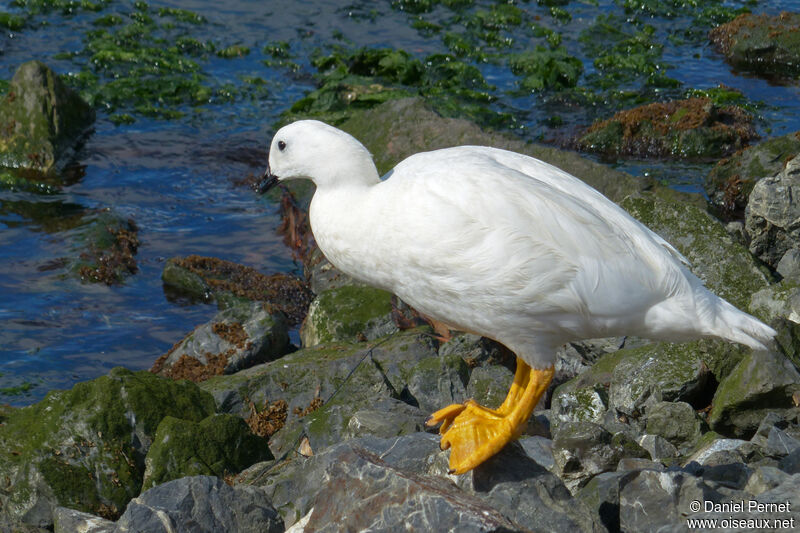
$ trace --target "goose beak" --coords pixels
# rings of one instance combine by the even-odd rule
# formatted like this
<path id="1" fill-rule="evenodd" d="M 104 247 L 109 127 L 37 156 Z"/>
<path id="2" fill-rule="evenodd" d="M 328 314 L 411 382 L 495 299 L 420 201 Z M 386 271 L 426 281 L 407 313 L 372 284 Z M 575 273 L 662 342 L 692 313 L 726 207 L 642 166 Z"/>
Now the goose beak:
<path id="1" fill-rule="evenodd" d="M 277 184 L 279 180 L 278 176 L 272 174 L 269 163 L 262 179 L 257 183 L 253 187 L 255 191 L 259 194 L 264 194 Z"/>

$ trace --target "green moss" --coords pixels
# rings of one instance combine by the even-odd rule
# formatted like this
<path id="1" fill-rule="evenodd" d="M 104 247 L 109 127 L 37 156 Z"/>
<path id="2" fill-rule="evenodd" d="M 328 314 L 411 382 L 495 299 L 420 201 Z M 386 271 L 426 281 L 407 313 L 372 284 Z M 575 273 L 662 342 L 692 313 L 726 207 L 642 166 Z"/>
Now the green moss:
<path id="1" fill-rule="evenodd" d="M 18 31 L 22 29 L 25 25 L 26 21 L 24 17 L 6 12 L 0 12 L 0 27 L 2 27 L 14 31 Z"/>
<path id="2" fill-rule="evenodd" d="M 0 396 L 17 396 L 25 393 L 31 390 L 37 386 L 31 382 L 26 382 L 19 385 L 10 387 L 0 387 Z"/>
<path id="3" fill-rule="evenodd" d="M 216 51 L 216 55 L 223 58 L 228 59 L 247 56 L 250 52 L 250 49 L 248 47 L 241 45 L 233 45 L 226 48 L 222 49 Z"/>
<path id="4" fill-rule="evenodd" d="M 177 8 L 160 7 L 157 14 L 161 17 L 171 17 L 178 21 L 197 25 L 204 24 L 208 21 L 203 16 L 188 10 Z"/>
<path id="5" fill-rule="evenodd" d="M 358 341 L 374 323 L 383 319 L 391 313 L 391 294 L 382 290 L 366 287 L 348 285 L 322 292 L 312 304 L 305 325 L 304 339 L 308 339 L 308 344 L 319 344 L 334 341 Z"/>

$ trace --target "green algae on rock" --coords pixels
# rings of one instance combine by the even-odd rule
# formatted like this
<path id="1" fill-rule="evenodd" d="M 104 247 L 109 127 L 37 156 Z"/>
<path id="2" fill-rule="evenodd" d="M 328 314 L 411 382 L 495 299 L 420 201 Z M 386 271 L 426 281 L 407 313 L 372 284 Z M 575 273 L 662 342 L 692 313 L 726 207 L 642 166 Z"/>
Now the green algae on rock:
<path id="1" fill-rule="evenodd" d="M 167 416 L 162 419 L 153 437 L 153 442 L 146 455 L 142 487 L 143 491 L 158 484 L 185 476 L 210 475 L 221 477 L 237 473 L 258 462 L 274 459 L 269 449 L 267 439 L 252 434 L 249 427 L 240 417 L 226 414 L 214 414 L 198 422 Z"/>
<path id="2" fill-rule="evenodd" d="M 749 115 L 740 108 L 733 106 L 717 106 L 709 98 L 690 98 L 690 99 L 651 104 L 619 112 L 609 119 L 598 121 L 576 140 L 576 145 L 579 149 L 601 154 L 606 157 L 660 158 L 669 157 L 688 159 L 710 159 L 728 155 L 746 146 L 756 135 Z"/>
<path id="3" fill-rule="evenodd" d="M 94 121 L 95 113 L 77 94 L 66 86 L 52 70 L 39 61 L 29 61 L 18 68 L 0 105 L 0 166 L 31 169 L 47 174 L 52 174 L 64 166 L 72 156 L 76 146 Z"/>
<path id="4" fill-rule="evenodd" d="M 219 307 L 224 309 L 245 301 L 261 301 L 269 303 L 285 313 L 291 326 L 299 324 L 305 315 L 311 299 L 311 292 L 303 281 L 291 275 L 281 274 L 265 275 L 250 267 L 215 258 L 192 255 L 184 257 L 177 257 L 169 259 L 162 273 L 162 280 L 166 288 L 174 294 L 204 301 L 215 300 Z"/>
<path id="5" fill-rule="evenodd" d="M 125 219 L 110 211 L 104 211 L 98 215 L 90 218 L 89 222 L 78 229 L 78 243 L 83 250 L 77 258 L 71 261 L 70 271 L 77 274 L 82 281 L 103 283 L 107 285 L 112 285 L 123 282 L 125 278 L 138 272 L 138 268 L 135 258 L 139 243 L 137 235 L 138 229 L 132 219 Z"/>
<path id="6" fill-rule="evenodd" d="M 301 339 L 304 347 L 333 342 L 358 342 L 377 339 L 397 329 L 392 319 L 391 293 L 370 287 L 350 285 L 327 290 L 318 295 L 311 303 L 301 331 Z"/>
<path id="7" fill-rule="evenodd" d="M 800 14 L 796 13 L 783 12 L 773 16 L 768 15 L 742 14 L 730 22 L 716 27 L 709 34 L 709 39 L 726 57 L 733 66 L 763 75 L 773 75 L 795 77 L 800 76 Z"/>
<path id="8" fill-rule="evenodd" d="M 190 382 L 173 382 L 145 372 L 133 372 L 117 367 L 109 375 L 78 384 L 68 391 L 51 391 L 40 403 L 8 412 L 0 426 L 0 478 L 8 480 L 15 490 L 11 492 L 0 491 L 0 521 L 44 528 L 52 524 L 52 508 L 56 505 L 67 506 L 114 519 L 140 491 L 144 472 L 144 459 L 159 423 L 167 415 L 198 422 L 214 413 L 214 399 Z"/>

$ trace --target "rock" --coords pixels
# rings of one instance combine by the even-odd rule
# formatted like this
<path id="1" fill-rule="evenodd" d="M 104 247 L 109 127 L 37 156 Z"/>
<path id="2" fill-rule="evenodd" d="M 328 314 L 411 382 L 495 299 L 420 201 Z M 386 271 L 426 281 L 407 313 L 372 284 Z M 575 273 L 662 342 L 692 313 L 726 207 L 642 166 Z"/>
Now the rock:
<path id="1" fill-rule="evenodd" d="M 390 438 L 422 431 L 425 429 L 424 421 L 428 414 L 419 409 L 401 401 L 390 398 L 382 398 L 370 407 L 356 411 L 347 423 L 347 427 L 342 434 L 342 440 L 357 438 L 369 435 L 381 438 Z"/>
<path id="2" fill-rule="evenodd" d="M 650 455 L 637 444 L 621 433 L 612 434 L 599 425 L 588 422 L 567 422 L 559 425 L 553 440 L 553 452 L 556 471 L 571 492 L 576 493 L 593 475 L 614 470 L 622 457 L 640 457 L 645 458 Z"/>
<path id="3" fill-rule="evenodd" d="M 195 476 L 182 478 L 159 485 L 144 492 L 138 497 L 132 500 L 117 523 L 117 531 L 135 533 L 209 533 L 223 531 L 234 531 L 242 533 L 282 533 L 285 525 L 261 488 L 249 486 L 229 486 L 219 478 L 208 476 Z"/>
<path id="4" fill-rule="evenodd" d="M 54 533 L 113 533 L 117 530 L 115 523 L 92 514 L 79 511 L 63 507 L 56 507 L 53 511 Z"/>
<path id="5" fill-rule="evenodd" d="M 678 471 L 659 472 L 650 470 L 642 470 L 625 479 L 619 491 L 619 511 L 620 527 L 622 531 L 686 531 L 684 517 L 689 513 L 691 501 L 709 501 L 716 502 L 727 501 L 726 497 L 712 488 L 702 480 L 684 472 Z"/>
<path id="6" fill-rule="evenodd" d="M 587 371 L 557 388 L 553 394 L 552 405 L 555 426 L 568 421 L 586 421 L 605 424 L 608 414 L 622 413 L 630 424 L 638 421 L 646 401 L 681 401 L 689 403 L 698 402 L 707 394 L 705 388 L 711 374 L 704 360 L 707 356 L 703 349 L 708 345 L 698 340 L 694 343 L 680 344 L 658 343 L 634 349 L 626 349 L 603 356 Z"/>
<path id="7" fill-rule="evenodd" d="M 785 162 L 800 153 L 800 139 L 796 132 L 785 136 L 773 138 L 751 146 L 729 157 L 721 160 L 713 167 L 706 179 L 704 187 L 712 205 L 724 212 L 743 218 L 745 206 L 755 183 L 762 178 L 777 175 L 783 168 Z"/>
<path id="8" fill-rule="evenodd" d="M 109 210 L 104 210 L 99 213 L 88 216 L 77 230 L 75 242 L 72 247 L 76 256 L 67 260 L 69 271 L 85 282 L 98 282 L 110 285 L 121 283 L 129 276 L 139 272 L 135 258 L 138 248 L 138 228 L 132 219 L 124 218 Z"/>
<path id="9" fill-rule="evenodd" d="M 177 257 L 169 259 L 162 272 L 162 281 L 168 298 L 182 297 L 202 301 L 215 301 L 222 310 L 238 303 L 255 301 L 268 303 L 285 313 L 289 327 L 299 324 L 305 316 L 312 296 L 307 284 L 294 276 L 282 274 L 265 275 L 250 267 L 215 258 L 192 255 L 184 257 Z"/>
<path id="10" fill-rule="evenodd" d="M 755 457 L 761 456 L 757 446 L 747 441 L 739 439 L 731 439 L 721 438 L 713 432 L 709 432 L 703 436 L 695 451 L 691 454 L 685 462 L 686 466 L 693 463 L 700 465 L 714 466 L 720 464 L 730 464 L 735 463 L 748 462 Z"/>
<path id="11" fill-rule="evenodd" d="M 392 314 L 391 294 L 382 290 L 364 286 L 350 285 L 327 290 L 318 295 L 311 303 L 301 331 L 301 338 L 304 348 L 334 342 L 359 342 L 376 339 L 397 330 Z"/>
<path id="12" fill-rule="evenodd" d="M 781 277 L 784 278 L 800 279 L 800 249 L 792 248 L 787 250 L 778 262 L 776 270 Z"/>
<path id="13" fill-rule="evenodd" d="M 151 446 L 145 459 L 145 468 L 142 489 L 145 490 L 165 482 L 187 476 L 210 475 L 221 477 L 239 472 L 257 462 L 274 459 L 269 449 L 267 439 L 252 434 L 246 423 L 240 417 L 224 414 L 216 414 L 197 422 L 166 416 L 159 424 Z"/>
<path id="14" fill-rule="evenodd" d="M 130 499 L 139 494 L 144 471 L 144 461 L 159 423 L 166 415 L 198 422 L 215 412 L 213 398 L 189 382 L 172 382 L 145 372 L 133 372 L 117 367 L 109 375 L 76 385 L 69 391 L 51 391 L 40 403 L 11 411 L 0 426 L 0 477 L 15 488 L 11 493 L 0 491 L 0 521 L 46 527 L 53 525 L 52 509 L 59 505 L 113 519 L 124 509 Z"/>
<path id="15" fill-rule="evenodd" d="M 620 506 L 619 499 L 620 487 L 636 476 L 638 472 L 619 471 L 601 473 L 591 478 L 577 493 L 576 498 L 581 501 L 595 513 L 597 520 L 609 531 L 620 531 Z"/>
<path id="16" fill-rule="evenodd" d="M 750 115 L 737 106 L 718 106 L 708 98 L 691 98 L 689 99 L 654 103 L 618 112 L 609 119 L 597 121 L 575 141 L 576 147 L 581 150 L 600 154 L 607 158 L 628 157 L 639 158 L 660 158 L 703 159 L 718 158 L 735 152 L 757 137 Z"/>
<path id="17" fill-rule="evenodd" d="M 503 366 L 497 365 L 491 365 L 492 366 L 478 367 L 471 370 L 466 392 L 466 397 L 474 400 L 480 404 L 492 408 L 500 407 L 507 395 L 513 379 L 513 373 Z"/>
<path id="18" fill-rule="evenodd" d="M 800 158 L 796 157 L 787 162 L 782 171 L 773 177 L 764 177 L 756 183 L 750 195 L 745 214 L 745 227 L 750 240 L 749 250 L 767 264 L 775 268 L 787 251 L 800 245 L 800 228 L 797 223 L 800 213 L 800 205 L 795 201 L 796 195 L 800 194 Z"/>
<path id="19" fill-rule="evenodd" d="M 270 437 L 270 448 L 277 457 L 294 448 L 302 435 L 307 435 L 311 449 L 315 452 L 341 440 L 355 414 L 360 411 L 373 409 L 382 399 L 396 399 L 422 409 L 422 422 L 433 405 L 437 409 L 447 404 L 453 394 L 461 395 L 455 401 L 464 401 L 465 385 L 469 378 L 468 368 L 460 358 L 442 358 L 437 355 L 435 345 L 425 329 L 403 331 L 370 344 L 326 345 L 299 350 L 275 361 L 253 367 L 229 376 L 218 376 L 199 384 L 202 388 L 212 393 L 222 411 L 249 418 L 252 427 L 261 418 L 269 417 L 269 410 L 260 408 L 283 400 L 283 419 L 279 421 L 278 428 Z"/>
<path id="20" fill-rule="evenodd" d="M 708 419 L 709 426 L 715 431 L 737 437 L 750 438 L 757 429 L 762 419 L 771 411 L 781 413 L 795 408 L 793 394 L 800 392 L 800 375 L 797 370 L 787 358 L 774 352 L 758 353 L 752 352 L 745 355 L 730 374 L 719 385 L 712 401 L 713 406 Z"/>
<path id="21" fill-rule="evenodd" d="M 702 472 L 702 477 L 705 482 L 716 489 L 720 489 L 720 487 L 726 487 L 731 489 L 740 490 L 744 488 L 751 474 L 751 469 L 746 465 L 742 463 L 731 463 L 727 464 L 708 465 Z"/>
<path id="22" fill-rule="evenodd" d="M 529 436 L 520 439 L 518 442 L 525 452 L 526 455 L 532 459 L 538 464 L 552 472 L 555 468 L 555 464 L 553 456 L 553 444 L 551 439 L 539 436 Z"/>
<path id="23" fill-rule="evenodd" d="M 780 414 L 776 412 L 769 412 L 761 421 L 756 432 L 750 441 L 761 447 L 767 455 L 779 458 L 790 454 L 800 447 L 800 425 L 798 425 L 798 415 L 800 415 L 800 408 L 794 412 Z M 787 415 L 792 419 L 787 421 Z"/>
<path id="24" fill-rule="evenodd" d="M 783 12 L 778 15 L 754 14 L 742 14 L 731 21 L 716 27 L 709 33 L 709 39 L 734 67 L 766 76 L 779 75 L 793 77 L 800 75 L 800 44 L 796 35 L 796 29 L 800 23 L 800 14 Z"/>
<path id="25" fill-rule="evenodd" d="M 744 246 L 732 240 L 722 224 L 707 212 L 693 205 L 666 200 L 651 196 L 639 198 L 629 197 L 620 204 L 628 212 L 677 248 L 691 263 L 691 271 L 703 280 L 706 286 L 714 293 L 741 309 L 747 309 L 751 294 L 766 287 L 771 280 Z"/>
<path id="26" fill-rule="evenodd" d="M 47 175 L 63 168 L 73 155 L 76 147 L 95 119 L 94 111 L 76 92 L 65 86 L 54 72 L 40 61 L 29 61 L 18 68 L 0 105 L 0 166 L 32 169 Z"/>
<path id="27" fill-rule="evenodd" d="M 277 466 L 262 479 L 263 485 L 289 525 L 304 517 L 306 521 L 301 531 L 338 531 L 344 529 L 362 530 L 481 531 L 526 530 L 533 524 L 547 520 L 556 527 L 562 526 L 571 531 L 598 531 L 588 510 L 578 502 L 573 502 L 561 481 L 525 455 L 520 446 L 511 445 L 468 475 L 457 477 L 444 475 L 448 468 L 446 454 L 438 449 L 438 437 L 422 432 L 391 439 L 361 438 L 338 444 L 309 459 L 299 458 Z M 323 485 L 314 482 L 322 475 L 328 481 Z"/>
<path id="28" fill-rule="evenodd" d="M 780 282 L 772 285 L 753 294 L 750 303 L 750 312 L 772 327 L 777 331 L 776 342 L 780 349 L 793 364 L 796 368 L 800 368 L 800 287 L 795 279 L 785 279 Z"/>
<path id="29" fill-rule="evenodd" d="M 673 444 L 663 437 L 656 435 L 645 434 L 640 437 L 638 441 L 639 445 L 646 450 L 647 450 L 653 460 L 657 461 L 674 458 L 678 456 L 678 450 Z"/>
<path id="30" fill-rule="evenodd" d="M 668 441 L 680 450 L 688 450 L 698 441 L 702 433 L 702 422 L 690 404 L 683 402 L 662 402 L 653 403 L 647 406 L 646 413 L 646 427 L 647 433 L 662 437 Z"/>
<path id="31" fill-rule="evenodd" d="M 332 265 L 324 256 L 316 245 L 311 251 L 308 258 L 304 262 L 304 271 L 305 277 L 309 282 L 310 290 L 315 294 L 320 294 L 327 290 L 348 286 L 360 285 L 360 282 L 342 272 Z M 288 182 L 291 184 L 302 182 L 307 180 L 295 180 Z"/>
<path id="32" fill-rule="evenodd" d="M 800 474 L 800 450 L 795 450 L 782 459 L 781 460 L 778 465 L 781 470 L 790 474 Z"/>
<path id="33" fill-rule="evenodd" d="M 254 365 L 279 358 L 290 350 L 288 331 L 285 316 L 270 306 L 261 302 L 241 302 L 220 312 L 209 322 L 198 327 L 157 360 L 151 369 L 154 373 L 174 379 L 189 379 L 193 381 L 201 381 L 217 374 L 229 374 Z"/>
<path id="34" fill-rule="evenodd" d="M 769 466 L 761 466 L 756 468 L 752 471 L 744 489 L 749 493 L 756 496 L 766 491 L 771 490 L 779 486 L 788 479 L 791 475 L 777 468 Z"/>

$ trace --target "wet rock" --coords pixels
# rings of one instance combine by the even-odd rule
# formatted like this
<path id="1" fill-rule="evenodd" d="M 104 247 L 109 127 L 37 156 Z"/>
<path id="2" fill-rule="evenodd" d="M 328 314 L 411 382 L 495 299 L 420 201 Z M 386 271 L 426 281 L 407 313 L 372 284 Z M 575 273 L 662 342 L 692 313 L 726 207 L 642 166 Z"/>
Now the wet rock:
<path id="1" fill-rule="evenodd" d="M 689 450 L 698 441 L 702 433 L 702 422 L 695 412 L 691 405 L 684 402 L 662 402 L 653 402 L 646 407 L 646 433 L 662 437 L 679 449 Z"/>
<path id="2" fill-rule="evenodd" d="M 713 407 L 709 415 L 708 422 L 713 431 L 738 437 L 750 438 L 754 434 L 763 418 L 770 412 L 784 413 L 795 408 L 793 395 L 800 392 L 800 375 L 797 370 L 787 358 L 774 352 L 758 353 L 752 352 L 745 355 L 729 375 L 721 381 L 712 401 Z"/>
<path id="3" fill-rule="evenodd" d="M 569 489 L 574 493 L 581 487 L 586 484 L 591 477 L 597 474 L 614 470 L 622 457 L 649 457 L 649 453 L 622 433 L 612 434 L 599 425 L 588 422 L 567 422 L 558 426 L 553 441 L 553 452 L 556 471 Z"/>
<path id="4" fill-rule="evenodd" d="M 762 178 L 776 175 L 783 169 L 785 162 L 800 153 L 800 140 L 796 132 L 785 136 L 773 138 L 751 146 L 725 159 L 720 160 L 711 170 L 705 182 L 705 190 L 712 205 L 728 214 L 743 218 L 745 206 L 755 183 Z"/>
<path id="5" fill-rule="evenodd" d="M 750 239 L 749 251 L 774 268 L 787 252 L 800 244 L 800 228 L 797 223 L 800 213 L 800 206 L 795 199 L 800 192 L 800 158 L 796 157 L 787 162 L 783 170 L 774 177 L 764 177 L 756 183 L 750 195 L 745 214 L 746 231 Z"/>
<path id="6" fill-rule="evenodd" d="M 29 168 L 48 175 L 62 168 L 74 154 L 75 149 L 84 134 L 91 126 L 95 118 L 94 110 L 75 92 L 64 85 L 56 74 L 40 61 L 31 61 L 20 65 L 11 81 L 5 96 L 0 104 L 0 166 L 15 168 Z"/>
<path id="7" fill-rule="evenodd" d="M 283 522 L 263 491 L 257 487 L 247 486 L 230 487 L 218 477 L 204 476 L 182 478 L 159 485 L 145 492 L 130 502 L 126 510 L 117 523 L 117 532 L 178 533 L 233 531 L 244 533 L 280 533 L 284 531 Z"/>
<path id="8" fill-rule="evenodd" d="M 800 14 L 785 12 L 778 15 L 743 14 L 729 22 L 718 26 L 709 33 L 709 39 L 734 67 L 767 76 L 776 75 L 794 77 L 800 76 L 800 40 L 797 35 L 797 28 L 800 23 Z"/>
<path id="9" fill-rule="evenodd" d="M 13 492 L 0 492 L 0 521 L 43 527 L 52 526 L 52 509 L 59 504 L 112 519 L 117 517 L 131 498 L 139 494 L 144 471 L 144 459 L 159 423 L 166 415 L 198 422 L 214 412 L 214 399 L 191 382 L 172 382 L 145 372 L 132 372 L 118 367 L 107 376 L 78 384 L 69 391 L 52 391 L 40 403 L 11 411 L 0 426 L 0 477 L 15 487 Z"/>
<path id="10" fill-rule="evenodd" d="M 170 258 L 162 272 L 162 279 L 168 297 L 185 297 L 202 301 L 216 301 L 219 307 L 225 309 L 243 301 L 256 301 L 269 303 L 286 314 L 289 327 L 299 324 L 305 316 L 312 295 L 305 282 L 291 275 L 283 274 L 264 275 L 250 267 L 215 258 L 190 255 L 191 256 Z"/>
<path id="11" fill-rule="evenodd" d="M 254 365 L 279 358 L 290 350 L 288 331 L 285 316 L 267 304 L 260 302 L 241 302 L 220 312 L 209 322 L 198 327 L 157 360 L 151 369 L 153 373 L 174 379 L 189 379 L 193 381 L 202 381 L 214 375 L 229 374 Z"/>
<path id="12" fill-rule="evenodd" d="M 222 477 L 239 472 L 257 462 L 274 459 L 269 449 L 267 439 L 252 434 L 249 427 L 240 417 L 224 414 L 216 414 L 197 422 L 167 416 L 160 423 L 153 438 L 153 442 L 145 458 L 145 468 L 142 488 L 145 490 L 161 483 L 186 476 L 211 475 Z"/>
<path id="13" fill-rule="evenodd" d="M 608 158 L 626 157 L 643 158 L 662 158 L 667 157 L 697 159 L 717 158 L 732 153 L 746 145 L 757 136 L 751 123 L 752 119 L 745 111 L 735 106 L 718 106 L 707 98 L 692 98 L 662 103 L 660 102 L 618 112 L 609 119 L 596 122 L 575 142 L 578 149 L 600 154 Z"/>
<path id="14" fill-rule="evenodd" d="M 137 235 L 138 228 L 132 219 L 124 218 L 110 210 L 106 210 L 90 216 L 75 230 L 76 237 L 74 247 L 77 257 L 67 260 L 69 271 L 78 276 L 82 281 L 103 283 L 109 285 L 121 283 L 129 276 L 139 272 L 135 257 L 139 243 Z"/>
<path id="15" fill-rule="evenodd" d="M 638 198 L 628 198 L 621 203 L 623 208 L 678 249 L 690 262 L 692 272 L 703 280 L 706 286 L 716 294 L 741 309 L 747 309 L 751 294 L 768 286 L 771 280 L 745 247 L 732 240 L 722 224 L 708 213 L 694 205 L 666 200 L 653 196 Z"/>
<path id="16" fill-rule="evenodd" d="M 54 533 L 114 533 L 117 527 L 113 521 L 107 520 L 95 515 L 63 507 L 56 507 L 53 512 L 54 528 Z"/>
<path id="17" fill-rule="evenodd" d="M 392 315 L 391 293 L 370 287 L 349 285 L 327 290 L 317 295 L 311 304 L 301 330 L 302 345 L 306 347 L 333 342 L 359 342 L 376 339 L 397 330 Z"/>

